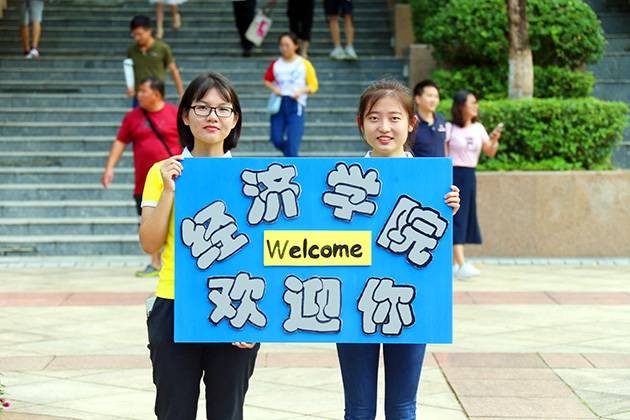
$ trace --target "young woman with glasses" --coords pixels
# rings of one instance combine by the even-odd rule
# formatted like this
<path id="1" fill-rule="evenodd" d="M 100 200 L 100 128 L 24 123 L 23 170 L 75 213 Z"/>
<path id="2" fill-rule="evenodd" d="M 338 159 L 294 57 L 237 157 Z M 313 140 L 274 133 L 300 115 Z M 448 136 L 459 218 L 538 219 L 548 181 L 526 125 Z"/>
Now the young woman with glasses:
<path id="1" fill-rule="evenodd" d="M 195 419 L 202 376 L 206 389 L 206 410 L 208 419 L 239 420 L 243 418 L 243 404 L 249 381 L 253 371 L 259 345 L 254 343 L 175 343 L 173 335 L 174 321 L 174 204 L 175 179 L 181 175 L 186 159 L 197 157 L 231 157 L 230 150 L 237 146 L 242 126 L 242 115 L 238 97 L 232 84 L 219 73 L 207 73 L 193 80 L 183 95 L 178 110 L 177 125 L 181 143 L 185 148 L 182 154 L 157 163 L 150 170 L 146 180 L 142 204 L 142 217 L 140 229 L 140 241 L 145 252 L 152 253 L 164 246 L 163 262 L 156 293 L 156 299 L 147 319 L 150 355 L 153 367 L 153 379 L 157 390 L 155 410 L 158 419 Z"/>

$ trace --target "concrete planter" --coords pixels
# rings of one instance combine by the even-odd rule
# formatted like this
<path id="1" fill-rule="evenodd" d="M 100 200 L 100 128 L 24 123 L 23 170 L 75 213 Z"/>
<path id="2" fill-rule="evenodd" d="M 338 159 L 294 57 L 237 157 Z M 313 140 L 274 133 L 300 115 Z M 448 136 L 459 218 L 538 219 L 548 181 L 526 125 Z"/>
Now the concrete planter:
<path id="1" fill-rule="evenodd" d="M 477 196 L 478 216 L 483 239 L 483 245 L 466 245 L 466 256 L 521 257 L 609 257 L 630 255 L 630 170 L 615 171 L 553 172 L 477 172 Z"/>

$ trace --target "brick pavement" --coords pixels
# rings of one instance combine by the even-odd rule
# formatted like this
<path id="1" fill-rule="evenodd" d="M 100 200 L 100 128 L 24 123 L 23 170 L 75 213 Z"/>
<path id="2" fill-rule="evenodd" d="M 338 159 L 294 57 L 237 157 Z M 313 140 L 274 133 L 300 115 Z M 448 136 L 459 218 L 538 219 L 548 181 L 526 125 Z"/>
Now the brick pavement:
<path id="1" fill-rule="evenodd" d="M 624 259 L 611 261 L 529 262 L 491 260 L 481 264 L 482 275 L 470 281 L 454 283 L 454 344 L 429 346 L 418 395 L 418 418 L 439 420 L 484 419 L 630 419 L 630 264 Z M 153 291 L 155 280 L 133 278 L 133 272 L 143 261 L 119 259 L 108 264 L 100 260 L 62 261 L 0 261 L 0 367 L 11 407 L 2 413 L 2 420 L 123 419 L 151 419 L 154 394 L 147 351 L 143 301 Z M 334 344 L 283 344 L 263 344 L 246 403 L 246 419 L 343 419 L 343 397 Z M 382 412 L 382 391 L 378 408 Z"/>

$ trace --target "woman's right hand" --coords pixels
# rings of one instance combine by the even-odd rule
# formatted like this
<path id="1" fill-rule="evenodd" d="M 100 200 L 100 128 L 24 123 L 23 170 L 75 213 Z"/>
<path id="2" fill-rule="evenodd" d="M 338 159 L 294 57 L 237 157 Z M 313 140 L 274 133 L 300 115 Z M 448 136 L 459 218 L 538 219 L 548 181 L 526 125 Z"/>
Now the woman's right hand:
<path id="1" fill-rule="evenodd" d="M 275 86 L 274 85 L 273 92 L 276 96 L 282 96 L 282 93 L 280 88 Z"/>
<path id="2" fill-rule="evenodd" d="M 183 169 L 183 167 L 180 161 L 184 159 L 182 155 L 178 155 L 170 158 L 165 161 L 160 168 L 160 172 L 162 176 L 164 185 L 164 190 L 167 190 L 173 192 L 175 191 L 175 184 L 174 179 L 180 176 Z"/>

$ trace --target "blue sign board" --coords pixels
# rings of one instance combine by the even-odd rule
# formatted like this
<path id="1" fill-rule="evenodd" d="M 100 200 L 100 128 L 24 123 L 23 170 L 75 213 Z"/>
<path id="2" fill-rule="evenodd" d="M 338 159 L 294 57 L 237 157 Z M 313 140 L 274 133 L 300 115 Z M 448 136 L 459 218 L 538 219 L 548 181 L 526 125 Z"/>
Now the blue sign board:
<path id="1" fill-rule="evenodd" d="M 452 163 L 448 158 L 396 159 L 372 158 L 188 158 L 183 161 L 184 170 L 175 183 L 175 341 L 180 342 L 280 342 L 406 343 L 452 343 L 452 209 L 443 202 L 452 184 Z"/>

